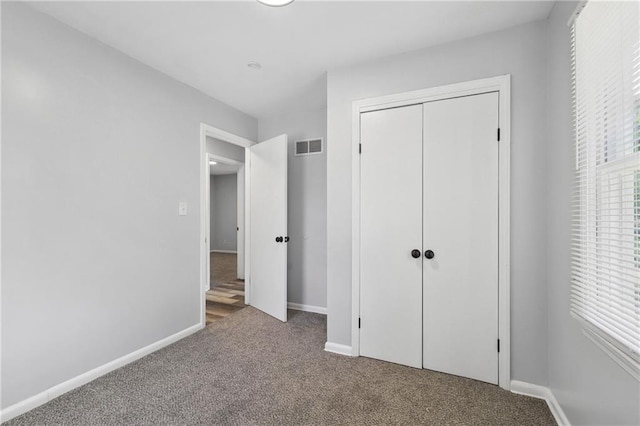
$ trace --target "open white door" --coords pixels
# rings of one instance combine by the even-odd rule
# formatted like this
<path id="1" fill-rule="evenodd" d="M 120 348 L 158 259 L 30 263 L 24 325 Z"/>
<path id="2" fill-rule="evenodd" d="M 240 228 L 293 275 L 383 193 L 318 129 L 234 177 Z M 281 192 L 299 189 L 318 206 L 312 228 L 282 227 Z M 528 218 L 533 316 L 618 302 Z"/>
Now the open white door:
<path id="1" fill-rule="evenodd" d="M 250 279 L 251 305 L 260 310 L 282 321 L 287 320 L 287 196 L 287 135 L 282 135 L 250 147 L 250 252 Z"/>

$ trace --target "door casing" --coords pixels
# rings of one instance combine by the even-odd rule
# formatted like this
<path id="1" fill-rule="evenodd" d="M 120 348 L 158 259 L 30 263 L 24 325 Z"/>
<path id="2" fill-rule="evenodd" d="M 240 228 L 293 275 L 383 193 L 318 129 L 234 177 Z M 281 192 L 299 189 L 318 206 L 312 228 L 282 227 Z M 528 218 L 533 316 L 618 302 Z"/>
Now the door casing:
<path id="1" fill-rule="evenodd" d="M 244 209 L 245 213 L 244 224 L 244 275 L 245 283 L 250 283 L 250 244 L 250 224 L 248 212 L 250 208 L 250 180 L 248 176 L 250 171 L 249 156 L 246 150 L 257 143 L 250 140 L 201 122 L 200 127 L 200 253 L 200 286 L 199 290 L 200 296 L 200 326 L 204 327 L 206 323 L 206 298 L 205 294 L 209 287 L 209 249 L 210 245 L 209 238 L 209 206 L 208 202 L 209 196 L 209 155 L 206 150 L 206 138 L 210 137 L 245 148 L 244 179 L 245 188 L 244 195 Z M 250 305 L 250 284 L 245 286 L 245 303 Z"/>
<path id="2" fill-rule="evenodd" d="M 500 350 L 498 357 L 499 387 L 510 391 L 510 234 L 510 97 L 511 75 L 503 75 L 490 78 L 471 81 L 355 101 L 352 105 L 352 356 L 360 356 L 358 320 L 360 311 L 360 136 L 360 114 L 365 112 L 424 103 L 434 101 L 493 92 L 499 92 L 499 123 L 500 135 L 498 168 L 499 189 L 498 214 L 498 289 L 498 334 L 500 341 Z"/>

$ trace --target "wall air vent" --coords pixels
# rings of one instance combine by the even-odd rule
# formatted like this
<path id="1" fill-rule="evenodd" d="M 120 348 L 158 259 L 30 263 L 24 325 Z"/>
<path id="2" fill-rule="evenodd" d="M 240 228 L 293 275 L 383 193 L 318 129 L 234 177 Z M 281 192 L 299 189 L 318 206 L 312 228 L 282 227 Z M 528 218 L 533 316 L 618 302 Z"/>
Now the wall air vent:
<path id="1" fill-rule="evenodd" d="M 301 156 L 319 154 L 323 152 L 323 138 L 314 138 L 316 139 L 301 140 L 295 142 L 295 156 Z"/>

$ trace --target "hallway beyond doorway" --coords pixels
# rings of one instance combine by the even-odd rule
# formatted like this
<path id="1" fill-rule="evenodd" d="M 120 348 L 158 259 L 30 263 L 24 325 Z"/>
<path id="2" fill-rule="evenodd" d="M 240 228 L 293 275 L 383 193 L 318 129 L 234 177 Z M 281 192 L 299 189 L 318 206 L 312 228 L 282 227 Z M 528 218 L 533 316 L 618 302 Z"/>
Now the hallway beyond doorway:
<path id="1" fill-rule="evenodd" d="M 210 252 L 211 275 L 210 276 L 211 290 L 207 291 L 206 298 L 206 323 L 210 324 L 242 309 L 247 306 L 244 303 L 244 280 L 237 279 L 237 255 L 232 253 L 224 253 Z"/>

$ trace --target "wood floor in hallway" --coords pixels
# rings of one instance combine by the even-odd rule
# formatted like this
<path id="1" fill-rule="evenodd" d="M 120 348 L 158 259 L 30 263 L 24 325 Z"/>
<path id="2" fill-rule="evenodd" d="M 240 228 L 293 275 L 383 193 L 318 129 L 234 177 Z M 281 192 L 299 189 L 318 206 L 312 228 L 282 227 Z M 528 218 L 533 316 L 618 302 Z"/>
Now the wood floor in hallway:
<path id="1" fill-rule="evenodd" d="M 248 305 L 244 305 L 244 281 L 237 279 L 237 254 L 221 253 L 210 252 L 211 272 L 210 280 L 211 284 L 211 288 L 206 295 L 206 323 L 210 324 L 242 309 Z"/>

